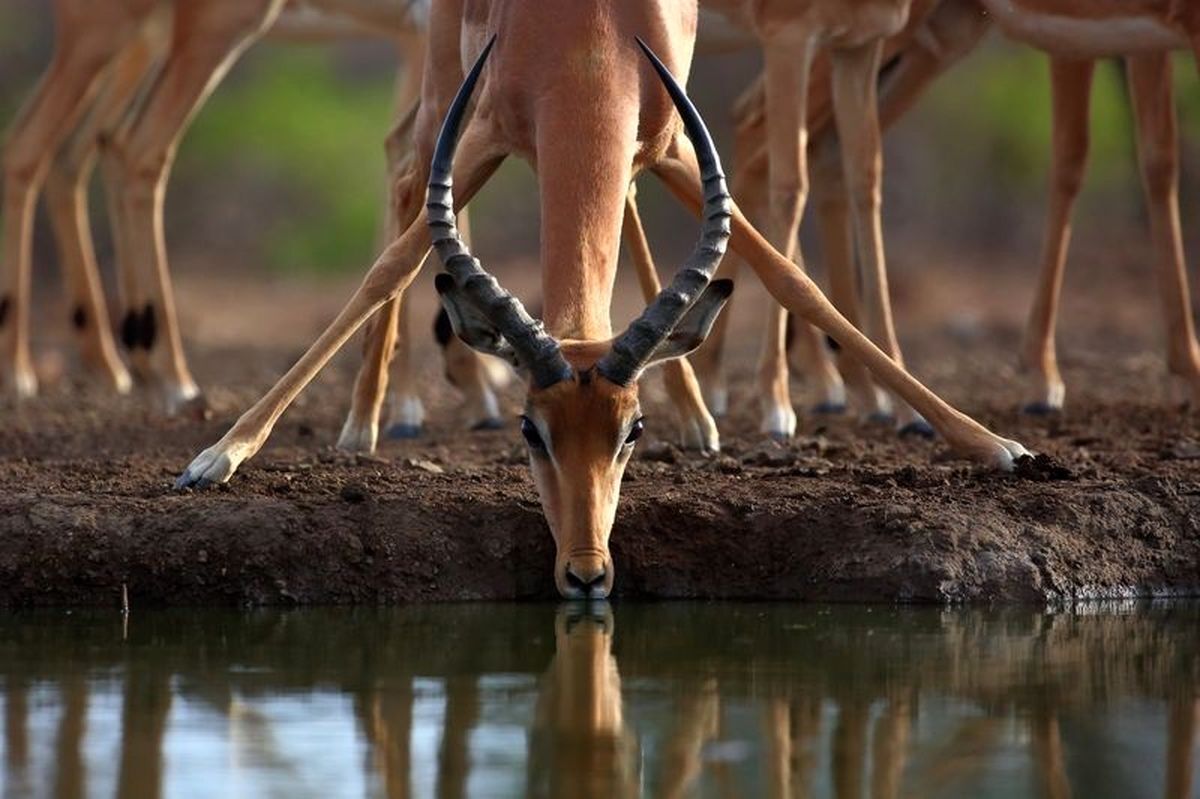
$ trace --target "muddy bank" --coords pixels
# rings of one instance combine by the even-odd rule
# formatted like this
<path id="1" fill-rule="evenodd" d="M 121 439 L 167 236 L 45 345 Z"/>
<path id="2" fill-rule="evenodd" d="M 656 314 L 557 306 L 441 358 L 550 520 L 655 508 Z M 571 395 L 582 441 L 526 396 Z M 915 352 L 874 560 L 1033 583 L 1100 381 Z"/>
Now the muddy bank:
<path id="1" fill-rule="evenodd" d="M 1135 326 L 1082 329 L 1064 347 L 1070 406 L 1062 418 L 1026 418 L 1016 412 L 1023 384 L 1011 365 L 1018 333 L 1011 322 L 981 323 L 971 336 L 944 324 L 945 308 L 911 318 L 906 349 L 915 371 L 965 410 L 1050 457 L 1057 466 L 998 476 L 949 459 L 941 442 L 898 440 L 891 431 L 846 418 L 804 417 L 802 436 L 787 447 L 764 444 L 758 435 L 751 392 L 754 336 L 742 335 L 733 388 L 733 417 L 722 423 L 726 453 L 715 460 L 679 453 L 663 441 L 672 435 L 670 414 L 653 382 L 646 400 L 649 429 L 629 470 L 612 542 L 619 596 L 911 601 L 1038 601 L 1101 596 L 1196 594 L 1200 586 L 1200 424 L 1170 401 L 1154 338 Z M 117 605 L 124 584 L 134 604 L 354 603 L 551 597 L 553 549 L 528 472 L 517 430 L 465 433 L 427 342 L 422 344 L 430 411 L 427 437 L 417 442 L 384 441 L 376 458 L 345 459 L 330 450 L 340 425 L 353 359 L 342 357 L 282 420 L 269 446 L 225 487 L 205 492 L 174 492 L 170 482 L 196 451 L 212 442 L 293 358 L 322 319 L 306 308 L 303 319 L 275 318 L 287 309 L 264 300 L 257 321 L 281 333 L 236 347 L 223 343 L 193 346 L 193 362 L 214 406 L 211 420 L 163 420 L 148 393 L 118 400 L 62 382 L 35 403 L 0 408 L 0 604 Z M 796 384 L 796 405 L 806 404 L 804 387 Z"/>

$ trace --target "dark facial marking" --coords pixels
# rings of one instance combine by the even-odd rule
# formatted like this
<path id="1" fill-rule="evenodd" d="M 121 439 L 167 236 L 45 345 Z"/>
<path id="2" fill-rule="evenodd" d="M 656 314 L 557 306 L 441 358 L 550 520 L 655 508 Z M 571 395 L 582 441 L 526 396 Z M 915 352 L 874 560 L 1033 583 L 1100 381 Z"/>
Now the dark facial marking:
<path id="1" fill-rule="evenodd" d="M 826 335 L 826 343 L 830 351 L 837 353 L 841 350 L 841 345 L 831 336 Z"/>
<path id="2" fill-rule="evenodd" d="M 129 310 L 125 315 L 121 327 L 121 339 L 122 343 L 126 349 L 132 351 L 137 347 L 141 337 L 140 330 L 140 317 L 136 310 Z"/>
<path id="3" fill-rule="evenodd" d="M 9 297 L 5 296 L 0 298 L 0 327 L 3 327 L 6 321 L 10 305 L 10 301 Z"/>
<path id="4" fill-rule="evenodd" d="M 87 316 L 86 311 L 83 306 L 77 306 L 72 313 L 71 320 L 73 327 L 77 330 L 81 330 L 85 328 L 87 324 Z"/>
<path id="5" fill-rule="evenodd" d="M 150 350 L 154 344 L 156 336 L 156 318 L 154 306 L 148 302 L 141 317 L 140 336 L 140 345 L 146 350 Z"/>

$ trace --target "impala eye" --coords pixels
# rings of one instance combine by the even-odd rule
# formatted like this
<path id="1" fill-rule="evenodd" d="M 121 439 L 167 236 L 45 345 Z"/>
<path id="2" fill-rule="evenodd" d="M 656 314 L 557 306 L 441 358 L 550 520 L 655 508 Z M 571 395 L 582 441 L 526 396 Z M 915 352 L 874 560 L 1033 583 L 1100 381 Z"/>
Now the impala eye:
<path id="1" fill-rule="evenodd" d="M 546 452 L 546 446 L 535 424 L 527 416 L 521 416 L 521 432 L 529 447 L 537 451 Z"/>
<path id="2" fill-rule="evenodd" d="M 631 445 L 637 441 L 642 435 L 644 431 L 644 418 L 638 418 L 633 424 L 625 441 L 625 445 Z"/>

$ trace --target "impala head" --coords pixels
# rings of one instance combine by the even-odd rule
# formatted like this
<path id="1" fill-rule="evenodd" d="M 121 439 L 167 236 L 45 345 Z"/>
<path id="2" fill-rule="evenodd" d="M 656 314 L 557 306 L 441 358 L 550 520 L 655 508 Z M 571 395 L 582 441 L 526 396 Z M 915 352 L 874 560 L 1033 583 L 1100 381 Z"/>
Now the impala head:
<path id="1" fill-rule="evenodd" d="M 624 470 L 644 425 L 638 397 L 638 378 L 651 365 L 686 355 L 702 343 L 732 291 L 732 281 L 710 281 L 728 242 L 731 203 L 714 146 L 700 116 L 663 64 L 638 40 L 670 94 L 696 147 L 705 190 L 704 218 L 700 241 L 672 282 L 619 337 L 606 341 L 556 340 L 472 256 L 455 228 L 451 182 L 453 154 L 464 112 L 492 45 L 490 41 L 463 83 L 443 125 L 432 165 L 426 208 L 434 246 L 446 270 L 435 283 L 456 334 L 474 349 L 509 360 L 527 380 L 528 392 L 521 424 L 543 509 L 557 547 L 555 582 L 560 593 L 569 598 L 605 598 L 612 590 L 614 571 L 608 545 Z M 548 268 L 573 268 L 555 263 Z"/>

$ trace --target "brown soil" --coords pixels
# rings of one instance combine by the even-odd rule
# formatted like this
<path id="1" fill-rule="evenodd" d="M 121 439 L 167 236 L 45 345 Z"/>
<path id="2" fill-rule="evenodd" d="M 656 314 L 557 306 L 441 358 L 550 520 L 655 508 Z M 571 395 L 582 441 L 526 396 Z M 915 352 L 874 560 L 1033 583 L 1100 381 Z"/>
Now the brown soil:
<path id="1" fill-rule="evenodd" d="M 1028 418 L 1016 412 L 1024 384 L 1013 365 L 1030 276 L 1027 265 L 997 265 L 970 275 L 935 267 L 897 274 L 898 315 L 910 364 L 933 388 L 987 424 L 1050 457 L 1008 476 L 949 459 L 943 443 L 906 440 L 851 418 L 803 418 L 803 435 L 787 447 L 764 443 L 757 434 L 750 393 L 754 340 L 748 333 L 735 343 L 734 414 L 723 426 L 725 453 L 715 460 L 684 454 L 665 444 L 673 428 L 655 382 L 648 389 L 649 431 L 629 469 L 612 540 L 619 596 L 932 601 L 1039 601 L 1086 597 L 1196 593 L 1200 583 L 1200 424 L 1168 399 L 1153 300 L 1138 258 L 1129 257 L 1067 289 L 1062 345 L 1069 409 L 1061 418 Z M 428 376 L 429 435 L 417 442 L 384 441 L 376 457 L 351 459 L 333 453 L 355 357 L 342 355 L 282 420 L 268 446 L 225 487 L 203 492 L 174 492 L 170 484 L 193 454 L 219 437 L 239 412 L 285 368 L 347 293 L 346 288 L 182 279 L 194 371 L 207 388 L 215 412 L 209 421 L 164 420 L 148 394 L 117 400 L 62 380 L 35 403 L 4 407 L 0 435 L 0 604 L 117 604 L 124 584 L 134 603 L 351 603 L 552 596 L 552 547 L 514 426 L 499 432 L 463 432 L 422 324 L 421 352 Z M 751 327 L 757 301 L 750 290 L 739 301 L 735 329 Z M 53 341 L 40 343 L 45 372 L 55 372 Z M 808 403 L 798 383 L 797 407 Z M 634 303 L 622 295 L 622 314 Z"/>

